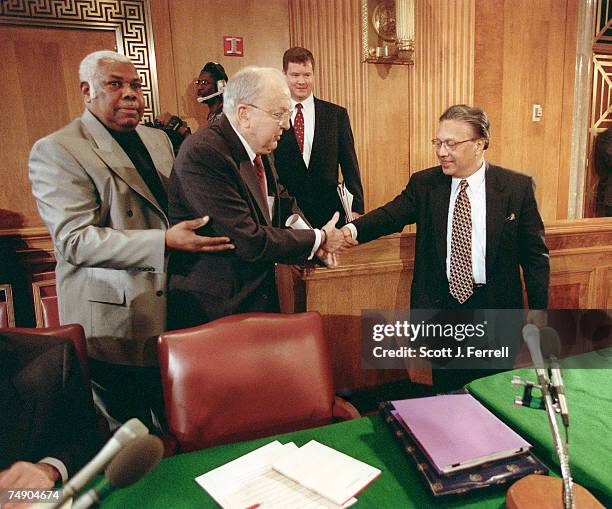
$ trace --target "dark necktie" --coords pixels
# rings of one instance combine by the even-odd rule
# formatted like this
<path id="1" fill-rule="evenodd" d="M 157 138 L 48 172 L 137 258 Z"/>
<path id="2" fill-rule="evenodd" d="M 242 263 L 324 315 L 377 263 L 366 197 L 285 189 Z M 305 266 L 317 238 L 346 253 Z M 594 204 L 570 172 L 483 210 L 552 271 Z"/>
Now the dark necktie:
<path id="1" fill-rule="evenodd" d="M 451 244 L 450 277 L 449 287 L 450 293 L 459 303 L 463 304 L 473 293 L 472 252 L 472 236 L 471 205 L 466 191 L 468 186 L 467 180 L 463 179 L 460 183 L 460 189 L 455 204 L 452 221 Z"/>
<path id="2" fill-rule="evenodd" d="M 304 147 L 304 119 L 302 111 L 303 106 L 301 103 L 297 103 L 296 106 L 297 112 L 294 121 L 294 125 L 293 125 L 296 138 L 301 153 L 303 153 Z"/>
<path id="3" fill-rule="evenodd" d="M 257 155 L 253 162 L 257 175 L 261 192 L 265 202 L 267 205 L 267 190 L 265 178 L 265 171 L 264 167 L 263 162 L 260 155 Z"/>

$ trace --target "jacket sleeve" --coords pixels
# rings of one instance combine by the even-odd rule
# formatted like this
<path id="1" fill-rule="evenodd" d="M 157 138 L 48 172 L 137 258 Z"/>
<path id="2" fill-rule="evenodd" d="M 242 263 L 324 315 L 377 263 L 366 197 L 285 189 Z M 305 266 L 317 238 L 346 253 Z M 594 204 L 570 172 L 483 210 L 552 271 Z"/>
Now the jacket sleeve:
<path id="1" fill-rule="evenodd" d="M 161 229 L 116 229 L 111 225 L 112 195 L 98 189 L 92 178 L 78 160 L 65 146 L 50 138 L 44 138 L 36 143 L 31 150 L 29 162 L 29 175 L 39 212 L 51 235 L 57 254 L 72 265 L 86 267 L 99 267 L 124 270 L 142 270 L 163 272 L 165 263 L 165 232 Z"/>
<path id="2" fill-rule="evenodd" d="M 364 196 L 358 161 L 354 145 L 354 139 L 349 117 L 346 108 L 340 108 L 338 123 L 339 127 L 338 140 L 339 145 L 338 147 L 339 161 L 346 187 L 353 194 L 354 198 L 352 207 L 354 212 L 364 214 Z"/>
<path id="3" fill-rule="evenodd" d="M 189 151 L 182 151 L 171 178 L 171 199 L 181 199 L 195 217 L 211 216 L 210 228 L 215 236 L 228 236 L 235 246 L 234 254 L 247 262 L 282 262 L 295 263 L 299 260 L 306 261 L 315 242 L 315 233 L 310 230 L 293 230 L 260 224 L 255 218 L 248 192 L 238 173 L 235 163 L 208 144 L 191 145 Z"/>
<path id="4" fill-rule="evenodd" d="M 519 260 L 522 268 L 528 299 L 529 309 L 545 309 L 548 304 L 548 294 L 550 274 L 549 259 L 549 253 L 544 238 L 544 226 L 537 205 L 534 192 L 535 184 L 533 178 L 529 178 L 525 190 L 520 217 L 518 237 L 519 245 Z"/>

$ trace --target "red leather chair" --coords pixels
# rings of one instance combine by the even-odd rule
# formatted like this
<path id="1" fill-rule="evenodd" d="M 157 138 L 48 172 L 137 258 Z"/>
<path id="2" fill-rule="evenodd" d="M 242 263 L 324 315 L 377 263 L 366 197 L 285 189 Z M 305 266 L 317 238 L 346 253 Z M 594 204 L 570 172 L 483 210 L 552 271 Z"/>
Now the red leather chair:
<path id="1" fill-rule="evenodd" d="M 12 288 L 10 284 L 2 284 L 0 287 L 0 327 L 14 327 L 15 323 L 14 314 L 14 310 L 12 294 Z"/>
<path id="2" fill-rule="evenodd" d="M 348 419 L 361 417 L 351 404 L 334 396 L 331 367 L 321 317 L 316 311 L 290 315 L 262 313 L 253 313 L 229 316 L 197 327 L 164 333 L 159 338 L 158 351 L 169 431 L 176 437 L 183 452 L 200 449 L 216 445 L 328 424 L 336 417 Z"/>
<path id="3" fill-rule="evenodd" d="M 30 328 L 20 327 L 4 328 L 0 328 L 0 333 L 5 332 L 11 332 L 24 333 L 36 335 L 53 336 L 68 339 L 74 344 L 81 368 L 84 381 L 89 387 L 90 382 L 87 358 L 87 347 L 83 327 L 79 324 L 69 324 L 63 326 L 40 328 L 42 327 Z"/>
<path id="4" fill-rule="evenodd" d="M 36 327 L 59 327 L 60 323 L 55 279 L 36 281 L 32 283 L 34 306 L 36 322 Z"/>

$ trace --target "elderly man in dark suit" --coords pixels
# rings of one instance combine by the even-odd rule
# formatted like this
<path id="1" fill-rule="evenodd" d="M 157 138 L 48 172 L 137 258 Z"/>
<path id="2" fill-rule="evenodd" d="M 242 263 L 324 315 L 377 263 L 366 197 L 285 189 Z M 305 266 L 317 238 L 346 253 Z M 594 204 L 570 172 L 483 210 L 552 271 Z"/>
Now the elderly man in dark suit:
<path id="1" fill-rule="evenodd" d="M 318 227 L 325 223 L 336 210 L 342 212 L 340 225 L 345 223 L 345 216 L 337 190 L 340 166 L 346 187 L 354 196 L 351 220 L 364 213 L 364 198 L 357 157 L 355 152 L 353 135 L 347 110 L 341 106 L 313 97 L 313 77 L 315 61 L 311 52 L 305 48 L 295 47 L 286 51 L 283 57 L 283 68 L 291 93 L 291 103 L 293 111 L 291 118 L 291 127 L 282 135 L 275 153 L 275 161 L 280 181 L 294 197 L 310 222 Z"/>
<path id="2" fill-rule="evenodd" d="M 301 263 L 314 256 L 326 258 L 344 243 L 343 236 L 335 226 L 338 214 L 320 229 L 293 230 L 286 227 L 289 216 L 301 213 L 294 200 L 279 183 L 270 153 L 275 149 L 283 129 L 288 127 L 290 112 L 290 94 L 282 73 L 274 69 L 262 68 L 244 68 L 230 79 L 224 92 L 224 115 L 211 126 L 189 137 L 181 148 L 170 179 L 169 210 L 171 222 L 175 223 L 194 216 L 209 215 L 214 219 L 200 233 L 230 238 L 236 250 L 219 253 L 176 253 L 171 259 L 169 289 L 169 323 L 176 328 L 196 325 L 227 315 L 249 311 L 272 312 L 279 310 L 274 268 L 275 263 Z"/>
<path id="3" fill-rule="evenodd" d="M 100 443 L 97 431 L 97 419 L 93 407 L 91 394 L 85 385 L 74 347 L 69 340 L 36 335 L 2 332 L 0 336 L 0 440 L 0 488 L 32 488 L 49 489 L 58 481 L 64 481 L 93 456 Z"/>

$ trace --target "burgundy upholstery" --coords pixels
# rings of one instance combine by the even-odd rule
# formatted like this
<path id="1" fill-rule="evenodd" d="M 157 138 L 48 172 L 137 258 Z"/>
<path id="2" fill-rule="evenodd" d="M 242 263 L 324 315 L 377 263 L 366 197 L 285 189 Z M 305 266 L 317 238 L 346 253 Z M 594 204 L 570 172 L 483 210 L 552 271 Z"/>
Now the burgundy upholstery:
<path id="1" fill-rule="evenodd" d="M 37 327 L 56 327 L 60 326 L 58 303 L 55 284 L 55 279 L 50 280 L 44 280 L 32 283 L 33 295 Z"/>
<path id="2" fill-rule="evenodd" d="M 5 328 L 9 327 L 9 325 L 8 306 L 6 302 L 2 301 L 0 301 L 0 326 L 1 328 Z"/>
<path id="3" fill-rule="evenodd" d="M 0 292 L 2 300 L 0 300 L 0 327 L 12 327 L 15 325 L 14 314 L 13 302 L 12 295 L 12 289 L 10 284 L 0 284 Z"/>
<path id="4" fill-rule="evenodd" d="M 87 386 L 90 382 L 87 360 L 87 350 L 84 331 L 80 324 L 69 324 L 63 326 L 43 328 L 38 327 L 34 328 L 14 327 L 9 329 L 0 329 L 0 333 L 5 332 L 11 332 L 24 333 L 36 335 L 54 336 L 69 339 L 74 344 L 75 348 L 83 374 L 83 378 Z"/>
<path id="5" fill-rule="evenodd" d="M 195 450 L 215 445 L 327 424 L 333 420 L 335 400 L 331 368 L 321 317 L 318 313 L 310 312 L 292 315 L 255 313 L 228 316 L 198 327 L 164 333 L 159 337 L 158 350 L 169 430 L 178 440 L 182 451 Z M 338 403 L 343 418 L 359 418 L 359 413 L 347 402 Z"/>
<path id="6" fill-rule="evenodd" d="M 57 296 L 47 296 L 41 297 L 42 319 L 42 327 L 58 327 L 60 323 Z"/>

